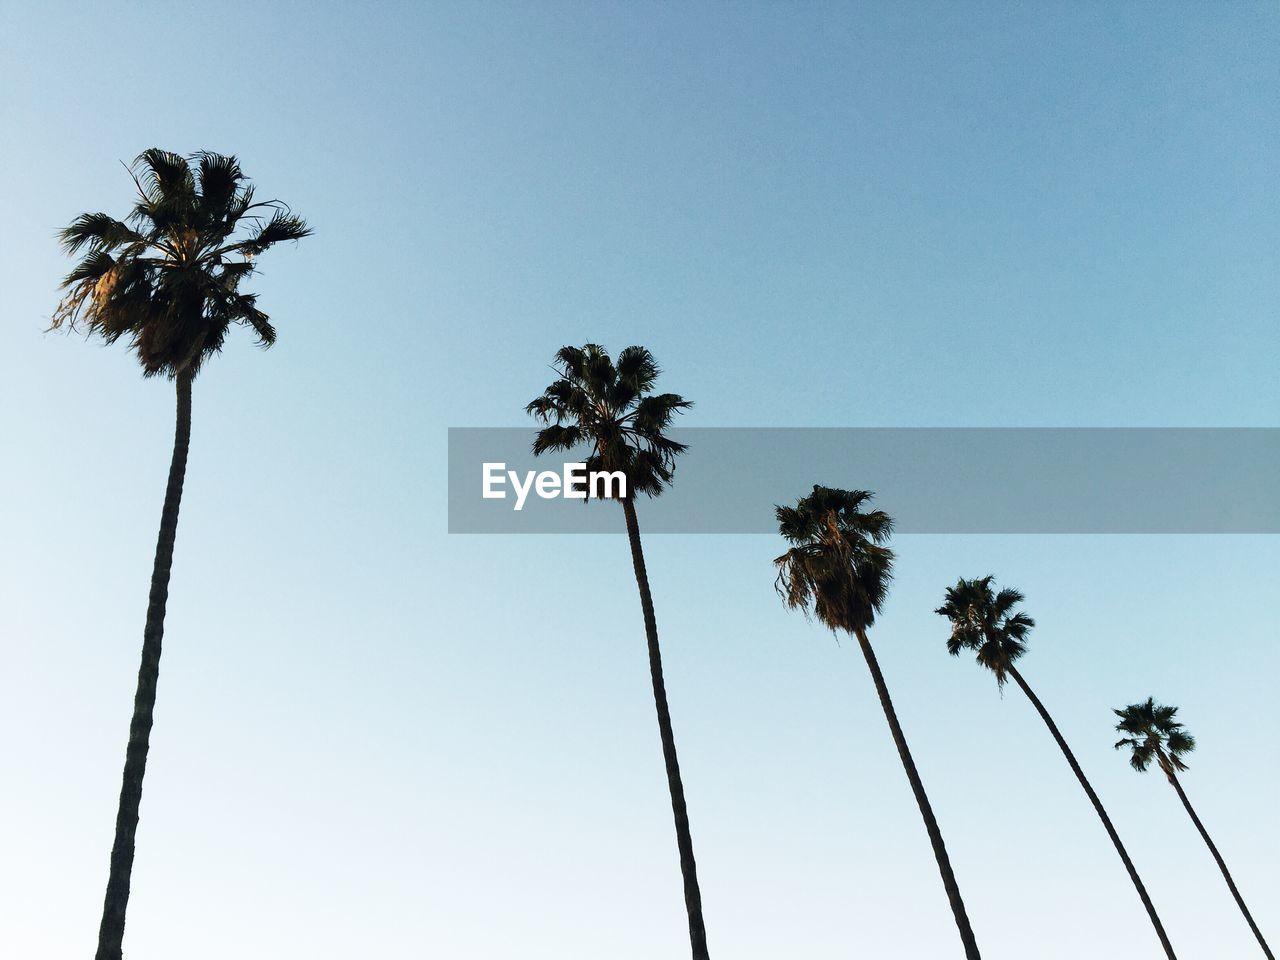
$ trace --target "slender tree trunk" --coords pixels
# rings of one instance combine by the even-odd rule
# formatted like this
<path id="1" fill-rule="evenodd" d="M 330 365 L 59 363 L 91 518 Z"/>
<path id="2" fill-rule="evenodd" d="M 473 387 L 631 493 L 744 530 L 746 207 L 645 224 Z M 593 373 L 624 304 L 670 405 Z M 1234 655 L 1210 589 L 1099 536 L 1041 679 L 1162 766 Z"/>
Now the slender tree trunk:
<path id="1" fill-rule="evenodd" d="M 1153 925 L 1167 957 L 1171 960 L 1176 960 L 1176 956 L 1148 894 L 1108 815 L 1065 740 L 1047 710 L 1015 667 L 1009 666 L 1009 673 L 1027 696 L 1046 724 L 1098 814 L 1137 891 Z"/>
<path id="2" fill-rule="evenodd" d="M 191 376 L 184 371 L 176 379 L 176 425 L 174 446 L 155 555 L 137 686 L 125 762 L 96 960 L 122 960 L 122 946 L 143 783 L 152 726 L 168 589 L 190 438 L 191 416 Z"/>
<path id="3" fill-rule="evenodd" d="M 964 948 L 967 960 L 980 960 L 980 953 L 965 908 L 941 833 L 894 709 L 888 689 L 873 649 L 864 630 L 857 630 L 855 634 L 873 679 L 893 739 L 927 830 L 944 886 Z"/>
<path id="4" fill-rule="evenodd" d="M 666 693 L 655 616 L 634 504 L 630 498 L 621 501 L 624 510 L 633 564 L 641 601 L 647 639 L 654 698 L 676 831 L 693 960 L 708 960 L 709 956 L 689 821 Z"/>
<path id="5" fill-rule="evenodd" d="M 1274 960 L 1274 956 L 1253 918 L 1235 884 L 1222 857 L 1190 803 L 1175 773 L 1171 770 L 1166 770 L 1166 775 L 1173 786 L 1191 819 L 1208 847 L 1222 874 L 1237 904 L 1268 960 Z"/>

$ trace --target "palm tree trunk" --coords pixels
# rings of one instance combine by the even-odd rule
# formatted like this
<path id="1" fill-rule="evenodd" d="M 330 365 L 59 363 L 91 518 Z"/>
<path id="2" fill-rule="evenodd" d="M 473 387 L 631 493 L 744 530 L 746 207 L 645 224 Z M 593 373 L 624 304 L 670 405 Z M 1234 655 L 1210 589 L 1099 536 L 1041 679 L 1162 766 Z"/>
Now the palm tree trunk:
<path id="1" fill-rule="evenodd" d="M 1098 814 L 1137 891 L 1153 925 L 1167 957 L 1171 960 L 1176 960 L 1176 956 L 1148 894 L 1108 815 L 1065 740 L 1047 710 L 1014 666 L 1010 666 L 1008 671 L 1029 699 L 1046 724 Z"/>
<path id="2" fill-rule="evenodd" d="M 1232 878 L 1222 857 L 1190 803 L 1177 777 L 1171 770 L 1166 770 L 1166 775 L 1175 789 L 1187 812 L 1204 840 L 1217 864 L 1237 904 L 1268 960 L 1274 960 L 1273 954 L 1248 909 Z"/>
<path id="3" fill-rule="evenodd" d="M 655 617 L 635 509 L 631 499 L 625 497 L 621 502 L 624 510 L 634 570 L 640 595 L 647 639 L 654 698 L 676 831 L 693 960 L 709 960 L 699 887 L 688 816 L 666 693 Z"/>
<path id="4" fill-rule="evenodd" d="M 190 438 L 191 418 L 191 375 L 179 373 L 176 382 L 176 425 L 174 446 L 154 562 L 138 679 L 125 762 L 96 960 L 122 960 L 122 946 L 143 783 L 152 726 L 168 589 Z"/>
<path id="5" fill-rule="evenodd" d="M 926 827 L 944 886 L 968 960 L 981 960 L 979 951 L 940 830 L 900 725 L 874 651 L 864 630 L 857 630 L 855 634 L 871 674 L 896 747 Z"/>

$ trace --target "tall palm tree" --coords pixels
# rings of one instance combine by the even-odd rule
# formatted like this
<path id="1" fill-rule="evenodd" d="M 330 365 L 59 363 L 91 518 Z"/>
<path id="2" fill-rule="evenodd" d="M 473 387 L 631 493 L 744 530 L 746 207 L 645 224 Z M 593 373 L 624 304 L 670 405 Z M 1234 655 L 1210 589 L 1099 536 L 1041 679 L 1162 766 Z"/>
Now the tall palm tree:
<path id="1" fill-rule="evenodd" d="M 1176 960 L 1175 954 L 1144 885 L 1106 811 L 1052 717 L 1014 664 L 1027 652 L 1028 635 L 1035 624 L 1030 616 L 1014 609 L 1026 599 L 1018 590 L 1005 588 L 996 593 L 993 588 L 994 577 L 986 577 L 970 580 L 960 579 L 955 586 L 947 589 L 944 604 L 935 611 L 950 620 L 952 631 L 947 643 L 948 652 L 955 657 L 967 650 L 975 652 L 978 663 L 992 671 L 1001 690 L 1010 676 L 1026 695 L 1047 726 L 1102 822 L 1135 887 L 1168 958 Z"/>
<path id="2" fill-rule="evenodd" d="M 686 448 L 665 434 L 675 415 L 692 405 L 678 395 L 651 393 L 660 371 L 651 353 L 643 347 L 630 346 L 620 351 L 615 364 L 604 347 L 590 342 L 581 348 L 565 346 L 557 352 L 553 366 L 559 376 L 525 410 L 544 424 L 533 444 L 534 455 L 585 448 L 587 473 L 620 471 L 626 478 L 626 494 L 617 497 L 623 509 L 647 639 L 652 686 L 676 832 L 693 960 L 706 960 L 709 956 L 689 821 L 666 692 L 653 602 L 648 580 L 634 500 L 639 492 L 656 498 L 672 481 L 676 457 Z"/>
<path id="3" fill-rule="evenodd" d="M 111 343 L 125 337 L 147 376 L 164 376 L 176 384 L 176 432 L 152 574 L 139 671 L 96 958 L 102 960 L 121 959 L 137 826 L 154 709 L 169 581 L 190 437 L 192 383 L 206 360 L 219 351 L 233 324 L 250 326 L 262 346 L 271 346 L 276 335 L 267 315 L 257 307 L 256 296 L 239 288 L 254 271 L 254 259 L 276 243 L 307 237 L 311 230 L 280 201 L 257 201 L 235 157 L 201 152 L 189 158 L 154 148 L 141 153 L 130 169 L 138 197 L 125 221 L 103 213 L 83 213 L 60 233 L 67 254 L 82 256 L 61 286 L 67 291 L 53 315 L 52 328 L 82 329 Z"/>
<path id="4" fill-rule="evenodd" d="M 1208 847 L 1222 874 L 1232 895 L 1268 960 L 1274 960 L 1274 956 L 1236 886 L 1221 855 L 1189 801 L 1177 774 L 1188 769 L 1183 757 L 1195 749 L 1196 740 L 1175 717 L 1179 708 L 1158 704 L 1150 696 L 1146 701 L 1113 711 L 1119 719 L 1116 730 L 1127 735 L 1114 744 L 1115 749 L 1130 748 L 1130 765 L 1139 772 L 1146 772 L 1153 762 L 1159 767 L 1175 790 L 1185 809 Z"/>
<path id="5" fill-rule="evenodd" d="M 776 587 L 787 607 L 813 614 L 834 632 L 841 631 L 856 637 L 868 667 L 896 747 L 927 831 L 967 958 L 977 960 L 980 955 L 937 821 L 901 728 L 882 673 L 867 634 L 886 597 L 895 555 L 886 545 L 893 525 L 890 516 L 879 510 L 864 512 L 862 508 L 872 499 L 872 493 L 814 486 L 812 493 L 800 499 L 795 507 L 775 507 L 780 532 L 793 547 L 774 561 L 778 571 Z"/>

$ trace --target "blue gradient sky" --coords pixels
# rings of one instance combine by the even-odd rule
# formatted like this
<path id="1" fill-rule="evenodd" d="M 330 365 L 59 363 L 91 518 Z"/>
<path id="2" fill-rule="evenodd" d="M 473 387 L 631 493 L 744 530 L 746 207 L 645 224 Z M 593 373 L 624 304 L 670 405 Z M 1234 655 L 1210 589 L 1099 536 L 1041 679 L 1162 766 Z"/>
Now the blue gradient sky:
<path id="1" fill-rule="evenodd" d="M 519 424 L 560 343 L 647 344 L 667 368 L 663 384 L 697 401 L 688 425 L 1277 425 L 1280 273 L 1276 6 L 1267 4 L 837 4 L 81 5 L 9 3 L 0 20 L 4 206 L 1 339 L 0 736 L 8 772 L 0 796 L 0 952 L 26 958 L 86 957 L 96 932 L 172 425 L 172 391 L 141 379 L 128 353 L 44 332 L 65 266 L 52 233 L 84 209 L 126 210 L 130 185 L 119 165 L 147 146 L 236 152 L 266 194 L 284 196 L 318 228 L 315 238 L 265 257 L 258 289 L 281 334 L 267 355 L 239 336 L 200 379 L 126 946 L 130 960 L 381 957 L 650 960 L 687 954 L 678 872 L 630 563 L 621 538 L 445 536 L 445 427 Z M 1055 714 L 1118 823 L 1183 958 L 1252 956 L 1257 949 L 1172 790 L 1112 754 L 1108 708 L 1150 695 L 1179 704 L 1202 745 L 1185 783 L 1272 942 L 1280 937 L 1280 780 L 1270 719 L 1279 671 L 1274 600 L 1280 541 L 1268 537 L 914 537 L 900 538 L 899 578 L 874 639 L 988 958 L 1158 957 L 1159 947 L 1101 827 L 1029 704 L 943 651 L 944 624 L 930 612 L 954 578 L 991 572 L 1025 591 L 1039 626 L 1024 672 Z M 957 956 L 959 947 L 924 833 L 857 651 L 782 610 L 771 590 L 772 537 L 652 537 L 647 545 L 714 956 L 747 960 Z"/>

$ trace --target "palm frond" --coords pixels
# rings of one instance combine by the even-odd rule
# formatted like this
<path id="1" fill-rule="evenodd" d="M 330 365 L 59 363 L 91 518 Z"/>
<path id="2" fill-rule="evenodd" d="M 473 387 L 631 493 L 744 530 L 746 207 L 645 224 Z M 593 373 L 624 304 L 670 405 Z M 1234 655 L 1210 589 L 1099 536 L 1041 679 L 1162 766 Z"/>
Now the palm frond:
<path id="1" fill-rule="evenodd" d="M 258 256 L 277 243 L 288 241 L 296 241 L 311 235 L 312 230 L 303 219 L 285 211 L 277 210 L 266 224 L 248 239 L 234 246 L 232 250 L 250 257 Z"/>
<path id="2" fill-rule="evenodd" d="M 204 151 L 195 153 L 192 158 L 198 164 L 198 185 L 200 194 L 204 203 L 211 213 L 224 217 L 236 198 L 238 190 L 244 178 L 237 158 Z"/>
<path id="3" fill-rule="evenodd" d="M 59 233 L 64 251 L 72 255 L 88 245 L 95 251 L 110 251 L 127 244 L 145 244 L 145 238 L 126 224 L 107 213 L 83 213 Z"/>

